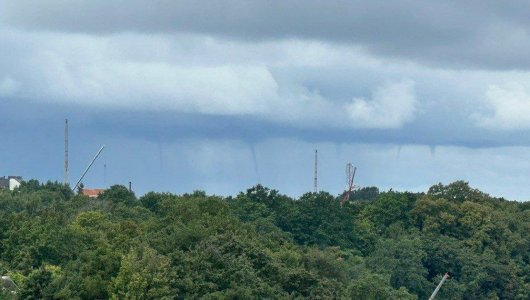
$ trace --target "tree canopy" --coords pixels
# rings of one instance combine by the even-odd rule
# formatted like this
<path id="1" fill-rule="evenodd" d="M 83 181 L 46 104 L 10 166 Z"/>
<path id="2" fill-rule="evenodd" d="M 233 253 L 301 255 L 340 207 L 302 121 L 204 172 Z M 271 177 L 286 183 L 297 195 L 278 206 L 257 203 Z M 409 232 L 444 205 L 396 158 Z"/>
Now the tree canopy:
<path id="1" fill-rule="evenodd" d="M 151 192 L 139 198 L 122 186 L 113 186 L 94 199 L 72 193 L 69 188 L 58 183 L 29 180 L 13 191 L 0 190 L 0 274 L 9 276 L 18 286 L 17 294 L 2 290 L 0 298 L 13 299 L 248 299 L 427 299 L 445 272 L 453 273 L 439 293 L 439 299 L 528 299 L 530 292 L 530 209 L 529 204 L 490 197 L 460 181 L 448 185 L 436 184 L 425 193 L 380 192 L 375 186 L 351 192 L 350 201 L 341 206 L 342 195 L 335 196 L 325 192 L 307 193 L 296 199 L 259 185 L 232 197 L 211 196 L 202 191 L 181 195 Z"/>

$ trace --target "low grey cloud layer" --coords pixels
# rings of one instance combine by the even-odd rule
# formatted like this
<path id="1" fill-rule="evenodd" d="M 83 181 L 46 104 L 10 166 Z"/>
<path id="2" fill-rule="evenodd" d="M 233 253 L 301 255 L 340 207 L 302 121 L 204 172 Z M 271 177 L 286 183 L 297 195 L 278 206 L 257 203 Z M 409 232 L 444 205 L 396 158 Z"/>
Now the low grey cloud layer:
<path id="1" fill-rule="evenodd" d="M 357 44 L 379 55 L 402 58 L 434 65 L 440 67 L 476 67 L 490 69 L 529 69 L 530 60 L 526 54 L 530 41 L 528 30 L 530 23 L 527 13 L 530 9 L 528 1 L 458 1 L 428 2 L 416 0 L 388 1 L 327 1 L 321 0 L 275 1 L 212 1 L 204 2 L 187 0 L 173 1 L 166 0 L 148 1 L 98 1 L 78 0 L 65 2 L 57 0 L 36 1 L 24 0 L 5 0 L 0 7 L 0 19 L 9 26 L 31 30 L 45 30 L 94 34 L 135 33 L 191 33 L 246 40 L 306 39 Z"/>
<path id="2" fill-rule="evenodd" d="M 267 43 L 260 46 L 213 40 L 199 36 L 164 39 L 164 37 L 134 36 L 115 37 L 71 36 L 63 34 L 30 34 L 22 32 L 3 31 L 4 35 L 0 39 L 6 46 L 4 51 L 11 59 L 3 61 L 1 91 L 7 96 L 33 99 L 46 102 L 61 102 L 115 109 L 162 111 L 168 110 L 177 112 L 216 115 L 249 115 L 298 127 L 351 128 L 399 128 L 414 119 L 416 100 L 413 82 L 401 80 L 401 76 L 371 83 L 369 87 L 374 98 L 369 100 L 363 99 L 364 94 L 348 99 L 335 99 L 333 92 L 323 96 L 317 89 L 311 89 L 301 80 L 293 81 L 282 76 L 288 69 L 300 67 L 317 69 L 323 66 L 347 65 L 373 69 L 378 67 L 374 61 L 349 58 L 338 50 L 328 46 L 307 42 L 291 42 Z M 146 41 L 150 42 L 151 57 L 144 57 L 143 50 L 135 51 Z M 223 57 L 227 51 L 238 53 L 256 53 L 252 59 L 242 58 L 236 55 Z M 183 42 L 201 54 L 194 53 L 182 48 Z M 356 49 L 348 49 L 348 53 L 358 53 Z M 19 48 L 27 50 L 21 53 L 15 50 Z M 160 53 L 154 49 L 168 49 Z M 293 56 L 294 51 L 300 51 L 299 55 Z"/>

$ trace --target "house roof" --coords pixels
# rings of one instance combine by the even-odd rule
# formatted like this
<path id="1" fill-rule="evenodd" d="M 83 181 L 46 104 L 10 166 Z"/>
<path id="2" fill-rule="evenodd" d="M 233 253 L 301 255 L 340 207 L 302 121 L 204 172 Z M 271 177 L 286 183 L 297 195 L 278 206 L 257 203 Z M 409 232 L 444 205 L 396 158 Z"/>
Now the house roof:
<path id="1" fill-rule="evenodd" d="M 83 189 L 82 192 L 83 195 L 90 197 L 94 197 L 94 198 L 99 196 L 104 190 L 105 189 Z"/>
<path id="2" fill-rule="evenodd" d="M 0 285 L 1 288 L 11 290 L 16 290 L 17 288 L 17 286 L 9 276 L 1 276 Z"/>
<path id="3" fill-rule="evenodd" d="M 0 188 L 4 188 L 5 189 L 9 188 L 11 179 L 15 180 L 20 183 L 21 181 L 22 183 L 22 177 L 20 176 L 3 176 L 1 177 L 0 178 Z"/>
<path id="4" fill-rule="evenodd" d="M 0 188 L 9 188 L 9 179 L 8 179 L 4 177 L 0 177 Z"/>

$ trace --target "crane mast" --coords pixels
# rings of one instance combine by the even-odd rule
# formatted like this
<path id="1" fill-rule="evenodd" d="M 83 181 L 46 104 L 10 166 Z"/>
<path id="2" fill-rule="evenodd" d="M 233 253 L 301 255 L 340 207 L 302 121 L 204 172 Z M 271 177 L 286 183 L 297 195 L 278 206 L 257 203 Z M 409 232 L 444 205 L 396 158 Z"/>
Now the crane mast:
<path id="1" fill-rule="evenodd" d="M 450 277 L 450 273 L 448 272 L 449 273 L 445 273 L 440 282 L 433 292 L 429 299 L 427 300 L 434 300 L 435 297 L 446 280 Z"/>
<path id="2" fill-rule="evenodd" d="M 83 179 L 94 163 L 100 155 L 103 150 L 105 147 L 105 145 L 103 145 L 99 150 L 93 159 L 85 170 L 81 177 L 77 182 L 75 185 L 72 189 L 72 191 L 75 191 L 78 186 Z"/>

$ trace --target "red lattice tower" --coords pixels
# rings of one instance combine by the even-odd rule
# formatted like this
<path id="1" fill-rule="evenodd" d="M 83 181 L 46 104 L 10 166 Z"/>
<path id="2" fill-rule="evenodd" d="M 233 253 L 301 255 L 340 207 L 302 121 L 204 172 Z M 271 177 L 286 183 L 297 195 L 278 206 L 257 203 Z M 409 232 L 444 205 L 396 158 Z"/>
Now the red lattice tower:
<path id="1" fill-rule="evenodd" d="M 347 191 L 340 203 L 341 206 L 348 201 L 351 193 L 355 187 L 354 184 L 354 179 L 356 171 L 356 167 L 355 167 L 350 163 L 349 162 L 346 166 L 346 171 L 347 187 Z"/>

